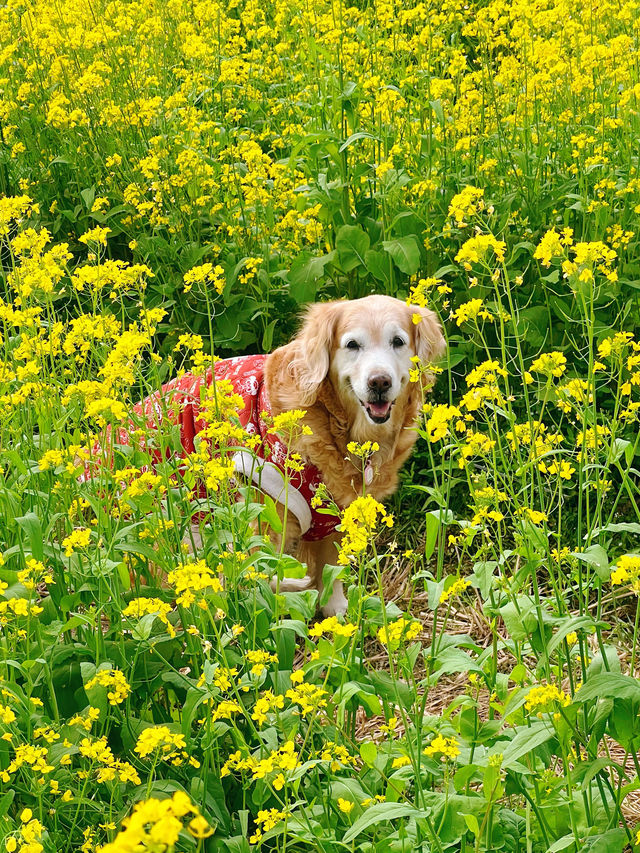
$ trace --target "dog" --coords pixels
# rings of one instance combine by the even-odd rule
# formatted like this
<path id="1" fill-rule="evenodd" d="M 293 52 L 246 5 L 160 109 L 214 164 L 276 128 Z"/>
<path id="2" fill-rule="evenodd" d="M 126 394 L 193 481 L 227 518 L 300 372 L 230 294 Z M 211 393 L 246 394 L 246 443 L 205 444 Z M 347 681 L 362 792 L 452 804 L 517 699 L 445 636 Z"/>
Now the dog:
<path id="1" fill-rule="evenodd" d="M 397 490 L 399 469 L 410 454 L 417 437 L 415 428 L 422 401 L 422 385 L 409 380 L 415 356 L 425 365 L 443 354 L 446 345 L 440 325 L 434 312 L 382 294 L 359 299 L 312 304 L 307 309 L 299 332 L 291 342 L 268 355 L 242 356 L 219 361 L 204 375 L 186 374 L 165 384 L 133 409 L 155 429 L 170 411 L 179 424 L 183 454 L 194 453 L 196 436 L 204 426 L 200 413 L 203 391 L 215 381 L 228 380 L 245 404 L 236 414 L 246 434 L 253 439 L 254 450 L 239 449 L 232 457 L 237 478 L 250 481 L 276 501 L 284 523 L 284 550 L 308 566 L 305 579 L 285 579 L 275 586 L 280 590 L 321 589 L 323 566 L 335 564 L 341 535 L 337 529 L 340 517 L 317 511 L 312 500 L 321 482 L 341 511 L 365 491 L 380 502 Z M 304 410 L 304 427 L 288 448 L 270 428 L 271 417 L 294 410 Z M 341 581 L 336 582 L 323 612 L 325 616 L 343 613 L 347 605 Z M 349 442 L 375 442 L 378 448 L 367 461 L 363 477 L 362 462 L 348 451 Z M 285 466 L 292 453 L 300 454 L 304 469 L 284 476 Z M 122 429 L 118 441 L 127 443 Z"/>
<path id="2" fill-rule="evenodd" d="M 312 304 L 307 310 L 299 334 L 288 344 L 275 350 L 265 361 L 264 380 L 273 415 L 295 409 L 306 409 L 305 422 L 312 434 L 300 436 L 288 452 L 297 452 L 315 468 L 336 504 L 343 509 L 364 492 L 361 461 L 353 458 L 346 447 L 351 442 L 376 442 L 379 447 L 364 470 L 366 492 L 380 502 L 397 490 L 399 470 L 410 454 L 417 437 L 416 425 L 422 402 L 422 384 L 409 382 L 413 356 L 425 365 L 443 355 L 446 343 L 436 315 L 429 309 L 407 305 L 404 301 L 383 295 L 374 295 L 355 300 Z M 341 534 L 334 528 L 320 538 L 303 531 L 298 517 L 288 519 L 286 548 L 308 567 L 307 577 L 297 581 L 285 579 L 279 589 L 320 588 L 323 568 L 335 563 Z M 341 582 L 337 581 L 323 612 L 327 616 L 345 612 L 347 604 Z"/>

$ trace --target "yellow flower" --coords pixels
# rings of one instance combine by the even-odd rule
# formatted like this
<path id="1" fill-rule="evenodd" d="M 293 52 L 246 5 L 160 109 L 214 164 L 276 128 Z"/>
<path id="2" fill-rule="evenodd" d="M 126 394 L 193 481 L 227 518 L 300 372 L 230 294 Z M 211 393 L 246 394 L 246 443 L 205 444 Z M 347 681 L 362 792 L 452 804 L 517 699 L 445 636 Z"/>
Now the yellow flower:
<path id="1" fill-rule="evenodd" d="M 465 186 L 462 191 L 454 196 L 449 204 L 448 213 L 448 217 L 454 219 L 457 226 L 462 227 L 466 224 L 465 219 L 472 216 L 484 208 L 484 204 L 483 199 L 484 193 L 483 189 L 471 186 Z"/>
<path id="2" fill-rule="evenodd" d="M 308 631 L 310 637 L 319 637 L 324 633 L 332 633 L 338 636 L 345 637 L 350 637 L 358 631 L 358 626 L 353 624 L 348 623 L 342 624 L 334 615 L 317 622 Z"/>
<path id="3" fill-rule="evenodd" d="M 450 598 L 460 594 L 470 586 L 470 581 L 463 578 L 458 578 L 454 583 L 442 592 L 440 596 L 439 603 L 444 603 L 450 599 Z"/>
<path id="4" fill-rule="evenodd" d="M 542 685 L 532 687 L 527 695 L 525 706 L 528 711 L 537 711 L 539 715 L 544 711 L 559 705 L 562 707 L 569 705 L 571 701 L 569 697 L 555 685 L 543 683 Z"/>
<path id="5" fill-rule="evenodd" d="M 308 436 L 312 435 L 311 429 L 306 424 L 301 423 L 307 413 L 306 410 L 292 410 L 283 412 L 273 417 L 271 425 L 268 431 L 271 434 L 277 434 L 281 435 L 290 442 L 300 435 L 304 435 Z"/>
<path id="6" fill-rule="evenodd" d="M 188 607 L 196 601 L 196 593 L 222 593 L 222 585 L 217 575 L 210 569 L 205 560 L 198 560 L 194 562 L 188 562 L 178 568 L 171 571 L 167 577 L 168 584 L 176 589 L 176 603 Z"/>
<path id="7" fill-rule="evenodd" d="M 190 834 L 196 838 L 201 839 L 207 838 L 213 834 L 214 829 L 202 815 L 196 815 L 189 823 L 187 828 Z"/>
<path id="8" fill-rule="evenodd" d="M 554 257 L 559 257 L 564 256 L 564 244 L 560 237 L 555 230 L 551 230 L 544 235 L 534 252 L 534 258 L 540 261 L 544 267 L 548 267 Z"/>
<path id="9" fill-rule="evenodd" d="M 469 301 L 461 305 L 453 312 L 453 316 L 458 326 L 462 326 L 466 322 L 476 321 L 478 317 L 483 319 L 492 320 L 493 316 L 484 305 L 483 299 L 477 298 Z"/>
<path id="10" fill-rule="evenodd" d="M 107 227 L 96 226 L 96 227 L 86 232 L 78 238 L 80 242 L 87 244 L 94 242 L 104 247 L 107 243 L 107 235 L 111 233 L 111 229 Z"/>
<path id="11" fill-rule="evenodd" d="M 176 632 L 173 626 L 168 620 L 168 615 L 171 611 L 171 606 L 157 598 L 146 598 L 142 597 L 133 599 L 122 612 L 123 618 L 133 618 L 140 620 L 145 614 L 155 614 L 165 626 L 170 637 L 176 637 Z"/>
<path id="12" fill-rule="evenodd" d="M 189 826 L 199 815 L 199 811 L 185 792 L 175 792 L 171 798 L 161 800 L 152 798 L 136 804 L 131 815 L 124 821 L 123 828 L 112 842 L 97 849 L 96 853 L 122 853 L 126 851 L 163 848 L 171 849 L 176 845 L 186 816 L 195 815 Z M 195 822 L 192 834 L 198 838 L 206 838 L 204 822 L 200 819 Z"/>
<path id="13" fill-rule="evenodd" d="M 504 261 L 506 245 L 503 241 L 499 241 L 492 235 L 479 234 L 466 241 L 458 252 L 455 257 L 456 262 L 462 263 L 466 270 L 470 270 L 473 264 L 485 259 L 487 253 L 491 248 L 497 261 L 500 262 Z"/>
<path id="14" fill-rule="evenodd" d="M 451 406 L 447 404 L 438 404 L 437 406 L 429 405 L 426 409 L 428 416 L 425 422 L 425 431 L 430 442 L 434 443 L 444 438 L 448 435 L 451 421 L 461 417 L 461 410 L 456 406 Z"/>
<path id="15" fill-rule="evenodd" d="M 367 441 L 361 444 L 357 442 L 353 441 L 347 444 L 347 449 L 349 453 L 361 459 L 367 459 L 375 452 L 379 451 L 379 446 L 377 442 Z"/>
<path id="16" fill-rule="evenodd" d="M 530 371 L 536 373 L 541 373 L 549 377 L 560 377 L 565 372 L 567 360 L 563 353 L 557 352 L 543 354 L 534 360 L 530 367 Z"/>
<path id="17" fill-rule="evenodd" d="M 420 634 L 422 627 L 420 623 L 416 621 L 406 619 L 402 617 L 397 620 L 388 624 L 385 629 L 384 626 L 379 629 L 377 633 L 378 638 L 381 643 L 392 648 L 396 648 L 402 642 L 411 642 Z"/>
<path id="18" fill-rule="evenodd" d="M 427 747 L 423 751 L 425 755 L 432 756 L 440 754 L 441 760 L 446 759 L 455 759 L 460 753 L 459 744 L 455 737 L 447 738 L 438 734 L 433 739 Z"/>
<path id="19" fill-rule="evenodd" d="M 337 802 L 339 810 L 343 813 L 350 814 L 356 804 L 352 801 L 343 799 L 344 798 L 338 798 Z"/>
<path id="20" fill-rule="evenodd" d="M 91 531 L 86 528 L 78 528 L 62 541 L 62 545 L 65 550 L 65 555 L 70 556 L 78 549 L 86 548 L 89 544 L 91 537 Z"/>
<path id="21" fill-rule="evenodd" d="M 107 687 L 107 697 L 111 705 L 118 705 L 125 701 L 131 691 L 131 687 L 126 680 L 123 673 L 117 669 L 103 669 L 98 671 L 94 677 L 87 682 L 86 689 L 90 689 L 96 686 Z"/>
<path id="22" fill-rule="evenodd" d="M 383 506 L 369 495 L 355 499 L 345 510 L 342 517 L 341 528 L 343 535 L 338 560 L 339 565 L 346 565 L 353 558 L 365 551 L 377 529 L 379 522 L 389 527 L 393 527 L 393 517 L 387 513 Z"/>
<path id="23" fill-rule="evenodd" d="M 640 595 L 640 556 L 631 554 L 626 554 L 619 557 L 611 574 L 610 578 L 612 585 L 620 585 L 628 583 L 636 595 Z"/>
<path id="24" fill-rule="evenodd" d="M 159 758 L 178 765 L 183 763 L 187 756 L 185 751 L 186 743 L 183 735 L 174 733 L 166 726 L 150 726 L 142 731 L 138 738 L 134 751 L 143 758 L 156 753 Z"/>
<path id="25" fill-rule="evenodd" d="M 190 291 L 194 284 L 202 284 L 200 285 L 212 284 L 215 290 L 218 294 L 222 294 L 226 283 L 225 275 L 223 267 L 219 265 L 214 266 L 210 262 L 194 267 L 184 275 L 183 279 L 185 284 L 185 292 Z"/>

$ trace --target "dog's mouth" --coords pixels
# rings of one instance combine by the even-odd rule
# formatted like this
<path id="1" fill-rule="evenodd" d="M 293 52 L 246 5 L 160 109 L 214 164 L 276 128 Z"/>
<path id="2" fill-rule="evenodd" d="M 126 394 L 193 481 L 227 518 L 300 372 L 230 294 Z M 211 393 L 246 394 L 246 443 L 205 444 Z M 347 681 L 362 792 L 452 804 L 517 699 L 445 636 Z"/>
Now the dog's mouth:
<path id="1" fill-rule="evenodd" d="M 361 405 L 364 407 L 370 419 L 377 424 L 383 424 L 389 420 L 393 403 L 392 401 L 381 400 L 364 402 L 360 400 Z"/>

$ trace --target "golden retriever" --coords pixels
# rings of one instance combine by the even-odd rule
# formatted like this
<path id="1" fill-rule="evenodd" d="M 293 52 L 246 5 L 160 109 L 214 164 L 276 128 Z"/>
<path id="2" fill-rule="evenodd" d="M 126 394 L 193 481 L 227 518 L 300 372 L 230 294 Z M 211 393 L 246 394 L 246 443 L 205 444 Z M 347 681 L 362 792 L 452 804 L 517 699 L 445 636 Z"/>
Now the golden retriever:
<path id="1" fill-rule="evenodd" d="M 399 470 L 409 455 L 417 438 L 416 424 L 422 401 L 422 385 L 408 381 L 414 355 L 425 365 L 444 353 L 445 341 L 436 315 L 428 309 L 410 306 L 400 300 L 382 295 L 373 295 L 361 299 L 314 304 L 308 308 L 299 335 L 267 357 L 264 368 L 264 380 L 273 415 L 296 409 L 307 410 L 303 421 L 311 428 L 311 435 L 301 435 L 289 449 L 317 468 L 332 498 L 342 510 L 363 493 L 362 464 L 347 451 L 349 442 L 376 442 L 379 447 L 365 470 L 366 491 L 380 502 L 396 490 Z M 320 539 L 304 539 L 298 518 L 290 511 L 286 520 L 285 549 L 309 567 L 306 579 L 285 579 L 279 589 L 321 588 L 323 567 L 335 564 L 341 534 L 336 531 Z M 326 616 L 344 612 L 347 604 L 341 583 L 337 582 L 323 611 Z"/>

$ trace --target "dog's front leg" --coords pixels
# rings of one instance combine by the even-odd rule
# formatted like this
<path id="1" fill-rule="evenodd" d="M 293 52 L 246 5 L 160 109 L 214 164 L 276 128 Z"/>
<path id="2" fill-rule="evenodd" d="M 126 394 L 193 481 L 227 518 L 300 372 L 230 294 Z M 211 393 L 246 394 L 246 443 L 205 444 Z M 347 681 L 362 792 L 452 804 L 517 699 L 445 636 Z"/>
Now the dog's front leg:
<path id="1" fill-rule="evenodd" d="M 299 559 L 307 563 L 308 567 L 309 586 L 317 589 L 320 594 L 323 590 L 322 573 L 325 565 L 336 565 L 341 534 L 334 533 L 321 540 L 313 541 L 302 541 L 300 551 Z M 330 598 L 322 608 L 322 612 L 324 616 L 340 615 L 345 613 L 347 608 L 347 600 L 344 593 L 342 581 L 335 581 L 333 587 Z"/>

